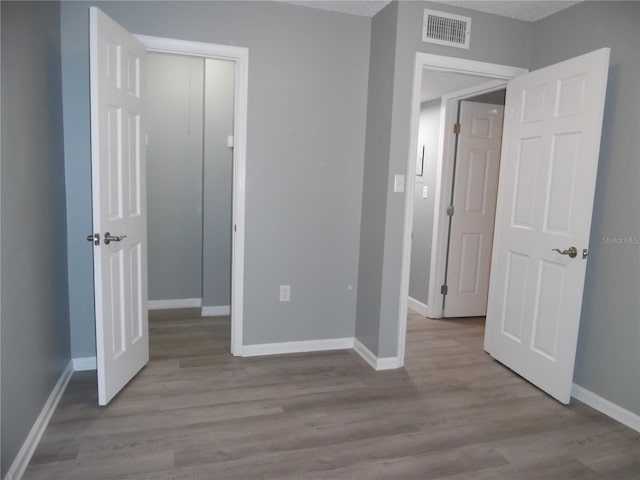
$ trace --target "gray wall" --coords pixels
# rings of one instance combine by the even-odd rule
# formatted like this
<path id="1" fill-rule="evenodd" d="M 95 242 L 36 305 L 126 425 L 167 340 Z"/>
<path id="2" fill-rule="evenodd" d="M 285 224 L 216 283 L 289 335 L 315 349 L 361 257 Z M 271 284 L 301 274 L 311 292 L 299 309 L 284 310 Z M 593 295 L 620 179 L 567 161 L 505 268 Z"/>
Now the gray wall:
<path id="1" fill-rule="evenodd" d="M 391 177 L 406 170 L 413 54 L 419 51 L 524 67 L 537 68 L 606 46 L 613 48 L 592 229 L 590 262 L 588 267 L 576 364 L 575 382 L 634 413 L 640 412 L 640 379 L 638 374 L 640 329 L 639 315 L 640 261 L 637 240 L 640 227 L 638 189 L 639 113 L 639 4 L 635 2 L 585 2 L 533 24 L 425 2 L 401 2 L 399 6 L 393 91 L 393 109 L 389 114 L 392 120 L 387 192 L 377 192 L 387 196 L 384 239 L 367 238 L 369 244 L 384 244 L 380 318 L 357 318 L 369 324 L 358 327 L 363 330 L 379 328 L 379 357 L 395 355 L 397 342 L 397 312 L 399 296 L 403 210 L 404 205 L 398 195 L 391 192 Z M 421 10 L 426 7 L 472 16 L 474 27 L 469 51 L 419 43 Z M 627 239 L 626 243 L 614 244 L 616 238 Z M 376 285 L 375 278 L 360 288 Z M 371 188 L 365 176 L 364 191 Z M 366 296 L 368 292 L 359 292 L 359 296 Z"/>
<path id="2" fill-rule="evenodd" d="M 65 19 L 71 6 L 71 2 L 61 2 L 61 28 L 64 146 L 67 201 L 67 254 L 68 264 L 70 343 L 72 359 L 96 356 L 93 275 L 93 247 L 85 238 L 92 230 L 90 124 L 88 46 L 88 10 L 83 11 L 76 24 L 69 26 Z M 69 29 L 80 31 L 68 32 Z"/>
<path id="3" fill-rule="evenodd" d="M 202 285 L 204 306 L 229 306 L 231 301 L 231 262 L 232 182 L 233 150 L 227 146 L 227 136 L 233 134 L 234 116 L 234 98 L 235 62 L 221 60 L 205 59 L 205 112 L 204 125 L 205 131 L 204 154 L 204 192 L 203 270 Z"/>
<path id="4" fill-rule="evenodd" d="M 387 6 L 373 18 L 371 28 L 370 64 L 369 68 L 364 171 L 363 180 L 362 212 L 360 236 L 359 267 L 357 302 L 357 313 L 355 335 L 372 353 L 378 354 L 381 291 L 384 245 L 385 216 L 387 197 L 389 145 L 392 99 L 389 93 L 393 90 L 395 46 L 398 4 L 394 2 Z"/>
<path id="5" fill-rule="evenodd" d="M 148 244 L 148 288 L 150 300 L 202 298 L 202 222 L 204 71 L 204 59 L 196 57 L 151 53 L 147 57 L 147 130 L 149 134 L 149 144 L 147 152 Z"/>
<path id="6" fill-rule="evenodd" d="M 415 176 L 415 183 L 413 219 L 413 229 L 410 273 L 409 296 L 426 305 L 428 304 L 428 295 L 432 240 L 436 182 L 436 171 L 440 130 L 440 99 L 422 103 L 421 107 L 418 137 L 418 155 L 422 158 L 422 147 L 425 146 L 425 152 L 422 176 Z M 425 186 L 429 189 L 427 199 L 423 198 L 423 190 Z"/>
<path id="7" fill-rule="evenodd" d="M 0 475 L 4 477 L 62 372 L 70 360 L 66 259 L 66 233 L 60 54 L 60 8 L 58 3 L 46 2 L 39 4 L 1 2 L 2 79 L 1 83 L 2 110 L 1 179 L 2 183 L 1 296 L 2 337 L 1 342 L 2 366 L 1 377 L 2 469 Z"/>
<path id="8" fill-rule="evenodd" d="M 502 89 L 473 97 L 466 100 L 479 103 L 483 103 L 499 105 L 505 105 L 506 93 L 506 89 Z"/>
<path id="9" fill-rule="evenodd" d="M 106 2 L 96 4 L 129 30 L 135 33 L 249 47 L 249 80 L 244 315 L 244 344 L 346 337 L 353 335 L 356 304 L 359 242 L 370 29 L 370 19 L 273 2 Z M 65 140 L 68 196 L 69 276 L 73 357 L 95 355 L 91 248 L 80 240 L 91 230 L 89 141 L 88 2 L 64 2 L 62 9 L 62 25 Z M 292 284 L 291 303 L 278 303 L 279 284 Z"/>
<path id="10" fill-rule="evenodd" d="M 585 388 L 635 413 L 640 414 L 640 241 L 640 158 L 640 54 L 640 2 L 584 2 L 534 24 L 531 68 L 535 69 L 604 47 L 612 48 L 590 243 L 590 251 L 584 293 L 574 381 Z M 616 239 L 628 239 L 626 243 L 616 243 Z"/>
<path id="11" fill-rule="evenodd" d="M 147 123 L 150 139 L 147 155 L 148 163 L 149 300 L 202 298 L 205 306 L 230 306 L 231 258 L 232 150 L 227 145 L 227 136 L 233 133 L 235 64 L 230 61 L 150 52 L 147 58 Z"/>
<path id="12" fill-rule="evenodd" d="M 393 193 L 393 175 L 406 173 L 409 143 L 410 115 L 414 61 L 416 51 L 528 68 L 532 27 L 530 23 L 435 3 L 417 2 L 399 2 L 396 7 L 385 7 L 398 9 L 394 72 L 391 90 L 385 90 L 380 96 L 392 95 L 392 107 L 383 114 L 385 118 L 375 120 L 381 122 L 391 121 L 391 132 L 380 131 L 379 135 L 388 134 L 390 138 L 378 138 L 377 142 L 384 144 L 389 143 L 389 154 L 378 170 L 387 169 L 386 189 L 375 189 L 370 179 L 364 178 L 364 192 L 371 190 L 371 195 L 379 205 L 386 205 L 385 218 L 376 225 L 384 225 L 384 229 L 370 232 L 375 238 L 366 238 L 366 244 L 383 245 L 382 276 L 370 279 L 366 285 L 360 285 L 359 298 L 375 297 L 379 292 L 379 311 L 366 312 L 358 302 L 358 328 L 363 331 L 377 330 L 374 338 L 370 338 L 367 344 L 379 342 L 378 348 L 374 351 L 380 358 L 397 356 L 400 290 L 402 262 L 402 249 L 404 214 L 404 194 Z M 465 50 L 420 42 L 424 8 L 461 14 L 472 17 L 473 30 L 470 48 Z M 373 124 L 367 124 L 367 138 L 374 133 Z M 367 150 L 365 165 L 370 161 L 371 151 Z M 381 280 L 382 285 L 378 292 L 374 289 Z M 361 250 L 365 244 L 365 240 L 361 239 Z M 390 101 L 387 97 L 378 101 Z M 377 15 L 386 14 L 385 9 Z M 386 202 L 377 196 L 386 197 Z"/>

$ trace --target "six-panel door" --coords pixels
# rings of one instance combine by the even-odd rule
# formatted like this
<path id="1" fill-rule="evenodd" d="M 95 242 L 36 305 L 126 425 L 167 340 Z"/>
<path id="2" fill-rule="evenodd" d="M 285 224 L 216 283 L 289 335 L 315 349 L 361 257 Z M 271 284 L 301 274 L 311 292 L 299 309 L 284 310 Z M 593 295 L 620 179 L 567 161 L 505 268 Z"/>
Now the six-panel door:
<path id="1" fill-rule="evenodd" d="M 148 361 L 147 263 L 146 242 L 146 199 L 145 146 L 143 142 L 143 106 L 142 92 L 145 48 L 136 39 L 97 8 L 91 8 L 90 18 L 91 74 L 91 109 L 93 215 L 94 231 L 101 236 L 100 244 L 94 247 L 94 265 L 97 361 L 99 404 L 105 406 Z"/>

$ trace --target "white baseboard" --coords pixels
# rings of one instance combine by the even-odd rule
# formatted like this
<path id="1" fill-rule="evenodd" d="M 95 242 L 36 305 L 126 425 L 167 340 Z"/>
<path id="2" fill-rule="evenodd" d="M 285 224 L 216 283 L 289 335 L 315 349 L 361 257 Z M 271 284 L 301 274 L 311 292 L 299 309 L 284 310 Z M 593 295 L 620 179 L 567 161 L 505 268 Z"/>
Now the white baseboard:
<path id="1" fill-rule="evenodd" d="M 640 416 L 615 404 L 584 388 L 576 384 L 572 384 L 572 396 L 578 400 L 636 431 L 640 433 Z"/>
<path id="2" fill-rule="evenodd" d="M 226 316 L 230 315 L 230 305 L 224 305 L 222 306 L 202 306 L 202 310 L 201 315 L 204 316 Z"/>
<path id="3" fill-rule="evenodd" d="M 408 307 L 418 313 L 426 317 L 428 316 L 428 308 L 427 304 L 425 304 L 409 296 L 408 299 Z"/>
<path id="4" fill-rule="evenodd" d="M 321 351 L 349 349 L 353 348 L 354 340 L 351 336 L 346 338 L 341 338 L 306 341 L 300 341 L 277 343 L 264 344 L 244 345 L 242 348 L 241 356 L 245 357 L 256 356 L 294 353 L 299 353 Z"/>
<path id="5" fill-rule="evenodd" d="M 379 358 L 372 352 L 361 342 L 357 339 L 354 339 L 353 349 L 357 353 L 371 366 L 376 370 L 382 370 L 397 369 L 403 366 L 399 357 L 389 357 Z"/>
<path id="6" fill-rule="evenodd" d="M 97 361 L 95 356 L 91 357 L 87 357 L 73 358 L 72 361 L 74 371 L 83 371 L 96 370 L 97 366 Z"/>
<path id="7" fill-rule="evenodd" d="M 202 305 L 202 298 L 186 298 L 184 299 L 175 299 L 153 300 L 148 300 L 148 309 L 151 310 L 172 309 L 185 308 L 200 308 Z"/>
<path id="8" fill-rule="evenodd" d="M 65 389 L 71 377 L 74 370 L 72 361 L 70 361 L 62 373 L 42 409 L 12 464 L 7 472 L 4 480 L 17 480 L 21 479 L 33 455 Z"/>

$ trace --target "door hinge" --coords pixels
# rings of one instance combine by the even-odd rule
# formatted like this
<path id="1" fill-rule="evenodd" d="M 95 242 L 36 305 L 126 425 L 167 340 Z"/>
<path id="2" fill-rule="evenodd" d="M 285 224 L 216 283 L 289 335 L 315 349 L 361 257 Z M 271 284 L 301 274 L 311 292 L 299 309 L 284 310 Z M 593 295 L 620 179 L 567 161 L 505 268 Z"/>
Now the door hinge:
<path id="1" fill-rule="evenodd" d="M 454 215 L 454 207 L 455 206 L 452 205 L 448 206 L 446 212 L 448 217 L 449 215 L 450 217 Z"/>
<path id="2" fill-rule="evenodd" d="M 461 125 L 460 123 L 457 123 L 453 124 L 453 133 L 456 134 L 460 134 L 461 129 Z"/>
<path id="3" fill-rule="evenodd" d="M 448 286 L 446 285 L 442 285 L 441 288 L 441 294 L 443 295 L 447 295 L 448 291 Z"/>

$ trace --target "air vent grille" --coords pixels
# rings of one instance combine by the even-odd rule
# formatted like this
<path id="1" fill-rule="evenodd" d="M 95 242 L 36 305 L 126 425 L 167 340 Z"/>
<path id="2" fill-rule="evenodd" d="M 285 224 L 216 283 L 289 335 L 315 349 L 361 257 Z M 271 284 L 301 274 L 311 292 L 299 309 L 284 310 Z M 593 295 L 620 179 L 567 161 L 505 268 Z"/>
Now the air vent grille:
<path id="1" fill-rule="evenodd" d="M 425 9 L 424 14 L 423 33 L 422 38 L 423 42 L 433 43 L 461 48 L 469 49 L 470 30 L 471 18 L 452 14 Z"/>

